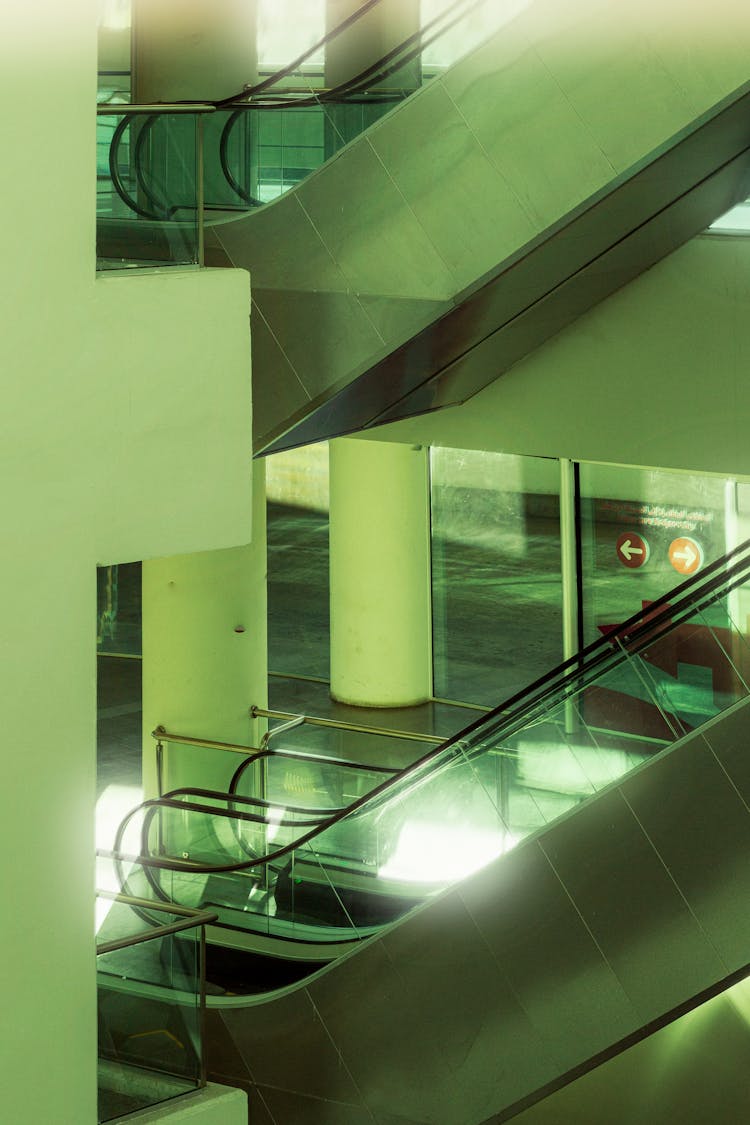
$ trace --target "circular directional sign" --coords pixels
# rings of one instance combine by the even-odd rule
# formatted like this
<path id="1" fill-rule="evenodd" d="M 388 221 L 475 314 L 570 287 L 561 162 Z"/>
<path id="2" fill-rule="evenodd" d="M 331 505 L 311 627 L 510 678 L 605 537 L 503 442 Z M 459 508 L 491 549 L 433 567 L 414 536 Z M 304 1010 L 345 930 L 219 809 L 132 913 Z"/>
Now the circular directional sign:
<path id="1" fill-rule="evenodd" d="M 698 571 L 704 562 L 704 554 L 703 549 L 697 541 L 688 537 L 679 537 L 670 543 L 668 555 L 670 563 L 679 574 L 687 576 L 691 575 Z"/>
<path id="2" fill-rule="evenodd" d="M 630 569 L 636 569 L 645 565 L 648 560 L 650 553 L 648 541 L 637 533 L 632 531 L 626 531 L 619 536 L 616 542 L 616 551 L 617 557 L 621 564 Z"/>

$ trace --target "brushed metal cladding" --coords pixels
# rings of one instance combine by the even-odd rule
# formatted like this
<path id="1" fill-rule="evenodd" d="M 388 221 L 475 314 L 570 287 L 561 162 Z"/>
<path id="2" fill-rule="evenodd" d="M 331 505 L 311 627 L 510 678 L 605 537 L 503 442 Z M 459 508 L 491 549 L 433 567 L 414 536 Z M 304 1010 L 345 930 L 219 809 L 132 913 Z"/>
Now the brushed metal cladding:
<path id="1" fill-rule="evenodd" d="M 273 381 L 260 381 L 253 390 L 253 411 L 260 411 L 265 417 L 287 418 L 294 417 L 295 413 L 305 411 L 300 403 L 311 403 L 307 393 L 288 358 L 284 355 L 276 338 L 262 313 L 253 302 L 252 309 L 252 347 L 255 361 L 267 365 L 274 373 Z"/>
<path id="2" fill-rule="evenodd" d="M 278 997 L 273 1004 L 273 1035 L 269 1036 L 265 1009 L 257 1007 L 252 1012 L 229 1009 L 223 1012 L 224 1023 L 241 1055 L 246 1061 L 253 1083 L 286 1090 L 308 1096 L 351 1104 L 362 1104 L 354 1081 L 343 1061 L 339 1047 L 328 1031 L 314 1005 L 308 989 L 304 987 Z"/>
<path id="3" fill-rule="evenodd" d="M 553 1052 L 555 1061 L 564 1071 L 579 1061 L 582 1053 L 594 1053 L 605 1037 L 622 1038 L 634 1031 L 640 1022 L 632 1004 L 537 841 L 527 847 L 514 849 L 503 862 L 491 897 L 480 883 L 471 879 L 458 890 L 507 980 L 533 1025 Z"/>
<path id="4" fill-rule="evenodd" d="M 666 761 L 654 763 L 653 773 L 637 775 L 623 784 L 621 792 L 665 864 L 668 871 L 698 922 L 725 963 L 730 966 L 748 958 L 750 947 L 750 913 L 747 908 L 750 896 L 750 821 L 747 808 L 711 750 L 711 735 L 710 731 L 704 740 L 696 739 L 689 753 L 680 753 L 680 769 L 675 771 Z M 670 773 L 668 801 L 657 801 L 656 794 L 666 788 L 663 782 L 651 783 L 658 773 L 666 774 Z M 736 869 L 727 871 L 721 858 L 734 854 Z M 704 792 L 707 798 L 696 809 L 693 797 L 694 792 Z M 727 894 L 726 880 L 731 883 L 731 894 Z"/>
<path id="5" fill-rule="evenodd" d="M 737 183 L 750 183 L 750 152 L 744 154 L 676 201 L 671 207 L 645 222 L 583 269 L 576 272 L 483 339 L 399 401 L 395 402 L 368 424 L 377 425 L 463 402 L 488 385 L 487 371 L 502 373 L 599 302 L 645 271 L 709 224 L 715 216 L 729 209 L 736 201 Z M 378 372 L 375 377 L 379 382 L 383 376 Z"/>
<path id="6" fill-rule="evenodd" d="M 750 808 L 750 754 L 748 750 L 747 729 L 743 720 L 743 713 L 739 708 L 726 714 L 721 728 L 722 738 L 718 739 L 713 727 L 704 731 L 704 736 L 708 738 L 713 752 L 725 771 L 746 807 Z"/>
<path id="7" fill-rule="evenodd" d="M 572 321 L 699 232 L 746 195 L 750 189 L 750 89 L 746 88 L 740 95 L 630 175 L 618 178 L 610 187 L 514 255 L 446 312 L 349 384 L 291 432 L 268 446 L 267 452 L 344 432 L 352 432 L 467 400 Z"/>
<path id="8" fill-rule="evenodd" d="M 291 362 L 303 387 L 297 409 L 274 407 L 275 355 L 265 347 L 254 357 L 256 451 L 261 453 L 360 429 L 414 413 L 463 401 L 567 323 L 703 228 L 744 194 L 748 169 L 739 163 L 675 218 L 669 209 L 750 146 L 750 83 L 731 51 L 720 67 L 698 67 L 693 53 L 668 50 L 648 9 L 633 15 L 633 26 L 619 26 L 603 67 L 600 48 L 573 50 L 576 35 L 608 13 L 537 3 L 475 51 L 392 111 L 286 196 L 252 214 L 218 223 L 207 235 L 208 246 L 253 275 L 255 304 L 272 328 L 281 364 Z M 644 223 L 654 223 L 647 238 L 637 236 Z M 490 338 L 493 347 L 471 354 Z M 616 80 L 617 113 L 611 109 Z M 626 254 L 618 245 L 633 238 Z"/>
<path id="9" fill-rule="evenodd" d="M 450 296 L 471 285 L 538 232 L 540 226 L 530 218 L 523 203 L 504 179 L 500 166 L 494 164 L 443 85 L 436 82 L 424 90 L 409 107 L 409 113 L 396 114 L 387 127 L 372 129 L 369 135 L 371 145 L 448 268 L 451 280 Z M 422 146 L 414 143 L 414 135 L 430 137 L 430 159 L 426 161 Z M 487 226 L 488 206 L 498 212 L 502 205 L 502 222 Z M 450 206 L 450 222 L 446 217 Z"/>
<path id="10" fill-rule="evenodd" d="M 725 967 L 619 791 L 614 789 L 579 810 L 577 817 L 552 826 L 540 843 L 602 952 L 644 1023 L 654 1019 L 704 987 L 708 981 L 720 979 L 727 973 Z"/>
<path id="11" fill-rule="evenodd" d="M 295 1125 L 299 1122 L 314 1123 L 314 1125 L 374 1125 L 374 1119 L 367 1109 L 349 1104 L 316 1099 L 273 1088 L 265 1088 L 261 1091 L 263 1110 L 256 1118 L 258 1100 L 252 1099 L 250 1122 L 254 1125 L 258 1122 L 269 1122 L 273 1125 Z"/>
<path id="12" fill-rule="evenodd" d="M 206 262 L 250 269 L 256 309 L 272 331 L 253 343 L 255 451 L 261 453 L 360 429 L 465 400 L 589 307 L 692 236 L 747 192 L 747 174 L 740 157 L 750 146 L 750 87 L 743 50 L 749 19 L 728 0 L 719 45 L 684 23 L 679 4 L 621 6 L 618 0 L 571 0 L 566 4 L 537 0 L 478 48 L 375 123 L 293 191 L 254 212 L 207 221 Z M 140 238 L 144 261 L 169 257 L 169 239 L 156 223 L 100 221 L 100 256 L 138 256 Z M 672 211 L 701 184 L 700 204 Z M 295 403 L 288 400 L 290 365 L 300 383 Z M 647 238 L 638 236 L 645 223 L 652 224 Z M 275 395 L 280 378 L 286 392 Z"/>
<path id="13" fill-rule="evenodd" d="M 231 1068 L 252 1099 L 268 1091 L 299 1125 L 337 1120 L 347 1107 L 353 1120 L 469 1125 L 505 1117 L 561 1082 L 600 1053 L 611 1052 L 704 991 L 716 988 L 747 965 L 746 928 L 737 911 L 746 898 L 750 851 L 750 812 L 725 767 L 746 753 L 750 703 L 745 700 L 469 878 L 296 987 L 263 998 L 211 998 L 210 1020 L 221 1019 L 224 1031 L 207 1039 L 220 1049 L 224 1032 L 232 1038 Z M 221 1058 L 209 1058 L 210 1071 L 226 1075 Z"/>

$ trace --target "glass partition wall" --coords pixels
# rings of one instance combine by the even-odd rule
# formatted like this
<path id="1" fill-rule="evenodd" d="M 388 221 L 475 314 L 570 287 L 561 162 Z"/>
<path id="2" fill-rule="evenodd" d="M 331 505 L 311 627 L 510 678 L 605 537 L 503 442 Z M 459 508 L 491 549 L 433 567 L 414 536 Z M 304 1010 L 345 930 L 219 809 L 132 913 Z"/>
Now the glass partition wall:
<path id="1" fill-rule="evenodd" d="M 594 641 L 607 625 L 615 624 L 671 589 L 682 579 L 699 572 L 705 564 L 722 555 L 737 543 L 739 513 L 734 482 L 715 477 L 663 471 L 590 464 L 580 466 L 580 547 L 582 558 L 582 606 L 584 642 Z"/>
<path id="2" fill-rule="evenodd" d="M 564 498 L 574 513 L 561 531 L 561 466 L 558 460 L 433 446 L 430 457 L 431 576 L 434 697 L 491 707 L 547 672 L 571 652 L 562 648 L 565 629 L 585 645 L 735 546 L 750 533 L 750 486 L 715 476 L 597 464 L 575 465 L 575 494 Z M 326 681 L 329 675 L 328 590 L 328 464 L 325 444 L 268 458 L 269 498 L 269 666 L 272 672 Z M 713 606 L 711 626 L 724 627 L 728 613 L 739 627 L 749 609 L 736 592 L 730 605 Z M 577 562 L 572 572 L 564 575 L 561 560 L 564 550 Z M 682 676 L 706 677 L 708 665 L 680 671 Z"/>
<path id="3" fill-rule="evenodd" d="M 435 447 L 431 452 L 432 574 L 434 693 L 439 697 L 491 706 L 528 684 L 563 659 L 562 642 L 559 495 L 559 464 L 555 460 Z"/>

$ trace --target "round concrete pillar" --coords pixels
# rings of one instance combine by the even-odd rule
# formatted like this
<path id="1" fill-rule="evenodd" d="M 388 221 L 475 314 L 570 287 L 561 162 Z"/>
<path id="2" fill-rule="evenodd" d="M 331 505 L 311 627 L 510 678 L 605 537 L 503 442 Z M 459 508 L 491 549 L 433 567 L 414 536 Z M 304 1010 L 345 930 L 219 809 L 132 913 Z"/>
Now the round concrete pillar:
<path id="1" fill-rule="evenodd" d="M 382 0 L 374 7 L 326 45 L 325 66 L 325 85 L 329 88 L 335 87 L 349 80 L 377 61 L 420 28 L 420 0 Z M 363 4 L 363 0 L 326 0 L 326 33 L 337 27 Z M 380 85 L 378 89 L 387 89 L 391 86 L 402 88 L 407 81 L 410 88 L 419 84 L 419 64 L 410 64 L 408 79 L 399 71 Z"/>
<path id="2" fill-rule="evenodd" d="M 133 0 L 133 79 L 134 101 L 141 103 L 220 100 L 241 91 L 244 85 L 257 82 L 257 0 Z"/>
<path id="3" fill-rule="evenodd" d="M 428 465 L 426 448 L 349 438 L 334 440 L 330 446 L 330 554 L 331 694 L 334 699 L 357 706 L 396 707 L 420 704 L 431 697 L 431 603 Z"/>

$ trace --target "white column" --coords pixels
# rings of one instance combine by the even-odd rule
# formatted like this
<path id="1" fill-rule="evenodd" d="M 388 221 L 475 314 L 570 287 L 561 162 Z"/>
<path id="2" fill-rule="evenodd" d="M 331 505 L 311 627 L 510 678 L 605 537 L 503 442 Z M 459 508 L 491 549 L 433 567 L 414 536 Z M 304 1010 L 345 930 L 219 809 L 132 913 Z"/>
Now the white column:
<path id="1" fill-rule="evenodd" d="M 133 66 L 134 100 L 141 103 L 180 101 L 220 100 L 241 91 L 244 85 L 257 81 L 257 0 L 133 0 Z"/>
<path id="2" fill-rule="evenodd" d="M 330 538 L 331 694 L 334 699 L 359 706 L 382 707 L 408 706 L 422 703 L 431 696 L 431 602 L 428 449 L 404 444 L 345 438 L 330 443 Z"/>
<path id="3" fill-rule="evenodd" d="M 253 464 L 253 540 L 248 546 L 144 561 L 143 569 L 143 668 L 144 792 L 148 796 L 156 793 L 155 742 L 150 733 L 159 725 L 171 732 L 216 741 L 256 745 L 265 728 L 261 721 L 249 719 L 248 710 L 252 703 L 267 708 L 265 477 L 262 460 Z M 190 785 L 221 788 L 225 773 L 216 754 L 183 750 L 165 758 L 165 788 Z"/>

